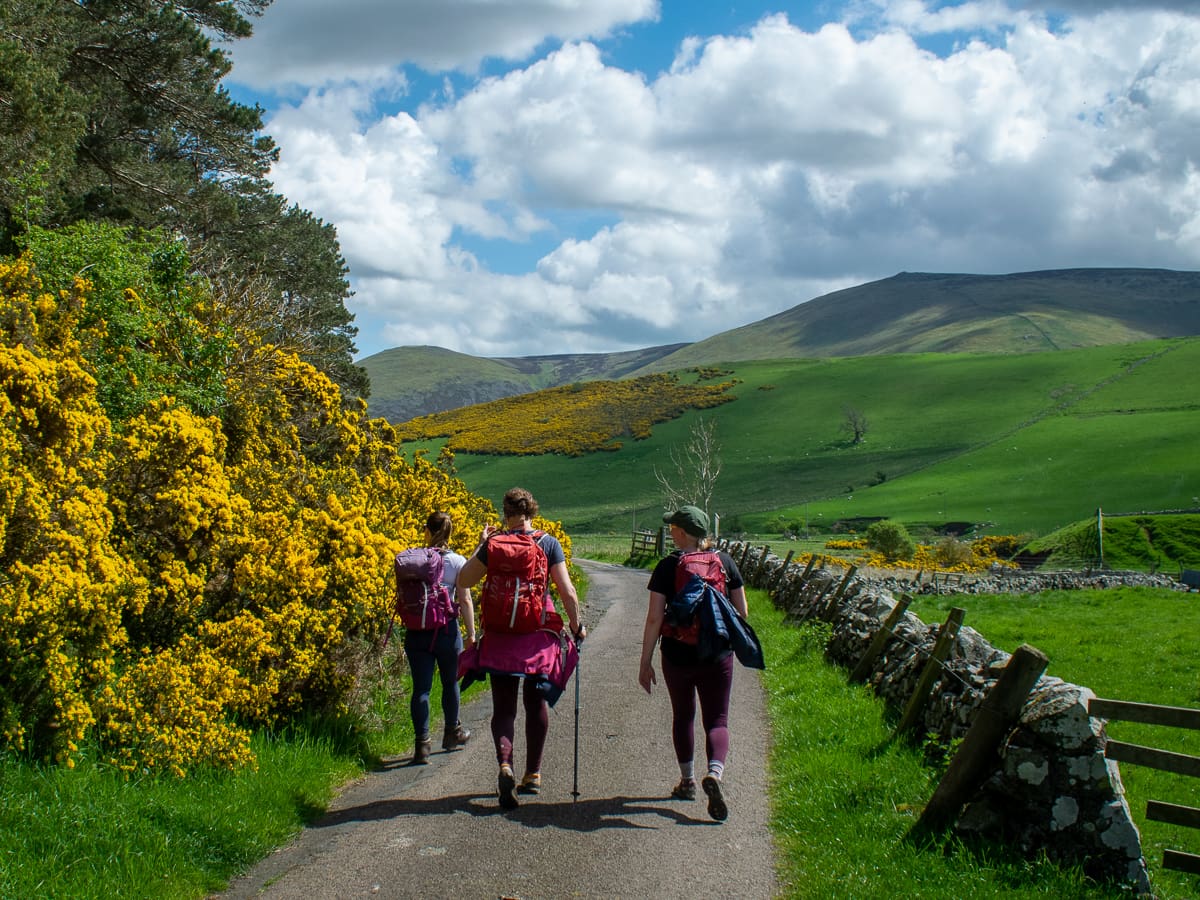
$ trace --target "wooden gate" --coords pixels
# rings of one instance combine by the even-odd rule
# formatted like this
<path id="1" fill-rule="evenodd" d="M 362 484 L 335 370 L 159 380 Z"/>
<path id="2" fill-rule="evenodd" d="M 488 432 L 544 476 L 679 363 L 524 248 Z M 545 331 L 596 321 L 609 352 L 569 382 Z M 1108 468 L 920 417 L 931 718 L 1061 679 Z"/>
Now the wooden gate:
<path id="1" fill-rule="evenodd" d="M 1089 702 L 1089 715 L 1094 717 L 1147 724 L 1200 730 L 1200 709 L 1182 708 L 1096 698 Z M 1200 758 L 1149 747 L 1109 740 L 1105 752 L 1105 758 L 1188 776 L 1200 777 Z M 1157 800 L 1148 800 L 1146 819 L 1185 827 L 1200 828 L 1200 809 Z M 1164 851 L 1163 867 L 1193 874 L 1200 874 L 1200 855 L 1168 849 Z"/>

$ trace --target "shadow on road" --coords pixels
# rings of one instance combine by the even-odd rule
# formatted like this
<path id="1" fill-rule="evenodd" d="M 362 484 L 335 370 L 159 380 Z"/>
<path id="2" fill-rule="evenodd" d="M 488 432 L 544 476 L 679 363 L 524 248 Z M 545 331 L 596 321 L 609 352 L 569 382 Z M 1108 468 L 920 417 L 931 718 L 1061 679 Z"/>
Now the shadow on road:
<path id="1" fill-rule="evenodd" d="M 329 828 L 355 821 L 377 821 L 408 816 L 462 813 L 475 817 L 505 816 L 515 823 L 530 828 L 548 827 L 581 832 L 594 832 L 609 829 L 654 829 L 656 824 L 631 822 L 630 817 L 652 815 L 680 825 L 717 825 L 712 820 L 693 818 L 666 804 L 678 802 L 658 797 L 617 797 L 558 802 L 531 800 L 514 810 L 504 811 L 498 807 L 495 795 L 470 793 L 423 800 L 398 797 L 340 809 L 321 818 L 312 824 L 310 828 Z M 703 813 L 704 806 L 697 806 L 697 811 Z"/>

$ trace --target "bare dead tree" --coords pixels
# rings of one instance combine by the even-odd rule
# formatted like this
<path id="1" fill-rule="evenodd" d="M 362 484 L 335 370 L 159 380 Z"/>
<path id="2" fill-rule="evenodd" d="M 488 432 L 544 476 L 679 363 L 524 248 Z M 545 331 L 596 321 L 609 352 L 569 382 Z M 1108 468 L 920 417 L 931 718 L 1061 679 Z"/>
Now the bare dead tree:
<path id="1" fill-rule="evenodd" d="M 695 505 L 708 512 L 710 508 L 721 466 L 719 453 L 720 445 L 716 438 L 717 421 L 700 417 L 691 427 L 689 440 L 683 445 L 674 445 L 670 448 L 669 455 L 673 471 L 665 472 L 654 466 L 655 477 L 660 486 L 665 508 L 672 509 L 685 505 Z"/>
<path id="2" fill-rule="evenodd" d="M 857 408 L 846 405 L 843 409 L 844 420 L 842 426 L 842 430 L 850 435 L 852 445 L 858 445 L 862 443 L 868 430 L 868 422 L 864 413 Z"/>

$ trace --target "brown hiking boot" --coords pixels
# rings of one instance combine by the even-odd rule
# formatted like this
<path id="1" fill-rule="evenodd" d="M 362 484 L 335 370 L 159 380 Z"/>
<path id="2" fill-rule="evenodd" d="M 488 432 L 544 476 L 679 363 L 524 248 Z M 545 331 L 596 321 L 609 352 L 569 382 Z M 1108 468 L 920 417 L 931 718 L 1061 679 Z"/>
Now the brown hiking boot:
<path id="1" fill-rule="evenodd" d="M 708 799 L 708 811 L 712 819 L 723 822 L 728 816 L 728 808 L 724 798 L 720 779 L 711 774 L 702 778 L 702 787 Z"/>
<path id="2" fill-rule="evenodd" d="M 428 764 L 430 755 L 432 751 L 432 742 L 428 734 L 420 737 L 416 740 L 413 757 L 410 764 L 415 765 L 423 765 Z"/>
<path id="3" fill-rule="evenodd" d="M 671 794 L 672 799 L 691 801 L 696 800 L 696 784 L 694 779 L 688 778 L 684 778 L 672 789 Z"/>
<path id="4" fill-rule="evenodd" d="M 472 733 L 458 722 L 451 728 L 447 728 L 444 733 L 442 746 L 444 751 L 451 751 L 459 749 L 465 746 Z"/>
<path id="5" fill-rule="evenodd" d="M 540 793 L 541 783 L 541 778 L 540 773 L 526 773 L 517 788 L 518 793 L 523 794 L 536 795 Z"/>
<path id="6" fill-rule="evenodd" d="M 498 778 L 498 794 L 500 806 L 505 809 L 516 809 L 519 803 L 516 793 L 516 781 L 511 766 L 503 763 L 500 767 Z"/>

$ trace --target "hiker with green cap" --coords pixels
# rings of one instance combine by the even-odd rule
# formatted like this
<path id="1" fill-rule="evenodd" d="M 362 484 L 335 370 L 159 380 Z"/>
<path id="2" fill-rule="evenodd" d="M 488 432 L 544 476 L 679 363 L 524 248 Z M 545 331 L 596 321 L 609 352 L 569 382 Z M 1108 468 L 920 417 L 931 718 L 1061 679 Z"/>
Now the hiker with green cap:
<path id="1" fill-rule="evenodd" d="M 652 660 L 655 644 L 661 645 L 660 666 L 672 708 L 672 740 L 681 778 L 671 792 L 673 799 L 694 800 L 697 794 L 694 758 L 695 745 L 694 724 L 697 701 L 700 707 L 708 765 L 700 784 L 708 800 L 708 812 L 717 822 L 726 819 L 728 810 L 723 788 L 723 778 L 729 746 L 728 716 L 735 658 L 728 640 L 718 640 L 701 632 L 701 618 L 694 613 L 682 615 L 676 602 L 697 578 L 715 588 L 744 620 L 748 609 L 742 576 L 728 552 L 712 550 L 708 514 L 694 505 L 684 505 L 663 515 L 676 550 L 658 562 L 649 581 L 649 604 L 644 629 L 638 681 L 647 694 L 657 682 Z"/>

